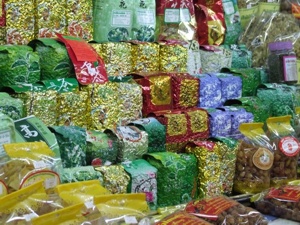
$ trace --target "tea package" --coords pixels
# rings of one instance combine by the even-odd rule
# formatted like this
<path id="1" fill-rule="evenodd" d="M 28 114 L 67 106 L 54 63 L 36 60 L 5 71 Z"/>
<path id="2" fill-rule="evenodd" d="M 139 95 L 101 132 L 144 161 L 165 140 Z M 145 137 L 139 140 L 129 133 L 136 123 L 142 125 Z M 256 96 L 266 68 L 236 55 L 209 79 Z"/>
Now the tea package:
<path id="1" fill-rule="evenodd" d="M 157 222 L 156 225 L 171 225 L 175 223 L 183 223 L 193 225 L 210 225 L 212 224 L 208 222 L 195 216 L 184 211 L 179 211 L 172 213 L 164 218 Z"/>
<path id="2" fill-rule="evenodd" d="M 3 144 L 13 143 L 16 142 L 16 136 L 15 125 L 12 119 L 6 115 L 0 112 L 0 162 L 6 161 L 8 158 L 6 152 L 4 151 Z"/>
<path id="3" fill-rule="evenodd" d="M 252 52 L 243 44 L 233 44 L 225 45 L 224 43 L 223 47 L 231 50 L 232 52 L 232 62 L 231 67 L 234 68 L 250 68 L 252 65 Z"/>
<path id="4" fill-rule="evenodd" d="M 209 136 L 212 137 L 219 137 L 217 136 L 224 137 L 229 137 L 231 133 L 232 127 L 232 115 L 228 112 L 219 109 L 213 108 L 206 108 L 207 112 L 208 110 L 209 118 Z"/>
<path id="5" fill-rule="evenodd" d="M 242 123 L 239 128 L 240 132 L 245 136 L 241 139 L 241 143 L 237 152 L 236 169 L 233 188 L 235 192 L 240 193 L 258 193 L 270 187 L 271 177 L 271 170 L 273 165 L 274 159 L 274 150 L 270 140 L 266 134 L 263 129 L 263 123 Z"/>
<path id="6" fill-rule="evenodd" d="M 17 120 L 25 116 L 24 113 L 24 108 L 22 100 L 18 98 L 14 98 L 9 95 L 9 94 L 4 92 L 0 92 L 0 112 L 8 116 L 9 117 L 14 120 Z"/>
<path id="7" fill-rule="evenodd" d="M 82 167 L 64 168 L 60 174 L 61 183 L 69 183 L 85 181 L 94 180 L 99 180 L 101 184 L 103 182 L 103 178 L 100 172 L 96 171 L 93 166 L 80 166 Z"/>

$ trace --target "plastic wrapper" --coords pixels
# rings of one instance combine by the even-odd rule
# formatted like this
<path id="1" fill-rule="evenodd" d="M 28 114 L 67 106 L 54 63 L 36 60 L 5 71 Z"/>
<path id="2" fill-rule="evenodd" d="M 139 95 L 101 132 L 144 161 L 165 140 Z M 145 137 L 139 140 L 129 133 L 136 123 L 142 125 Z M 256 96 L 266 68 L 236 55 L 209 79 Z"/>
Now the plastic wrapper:
<path id="1" fill-rule="evenodd" d="M 202 0 L 194 1 L 195 7 L 197 26 L 198 41 L 200 45 L 219 45 L 224 42 L 226 27 L 225 23 L 224 12 L 222 1 L 217 0 L 208 2 Z M 219 72 L 217 71 L 209 71 L 212 72 Z"/>
<path id="2" fill-rule="evenodd" d="M 199 98 L 199 94 L 200 82 L 198 78 L 192 76 L 187 73 L 172 73 L 171 76 L 172 89 L 173 101 L 173 108 L 176 109 L 184 109 L 188 108 L 195 107 L 198 105 Z"/>
<path id="3" fill-rule="evenodd" d="M 132 45 L 131 43 L 121 42 L 109 42 L 105 43 L 90 43 L 91 45 L 102 58 L 103 58 L 108 76 L 114 76 L 121 77 L 133 71 L 132 70 L 133 65 L 131 51 Z"/>
<path id="4" fill-rule="evenodd" d="M 284 185 L 277 188 L 273 187 L 251 197 L 251 200 L 254 204 L 256 209 L 263 213 L 268 215 L 272 215 L 276 217 L 295 221 L 300 222 L 299 211 L 299 185 Z"/>
<path id="5" fill-rule="evenodd" d="M 68 183 L 93 180 L 99 180 L 102 184 L 103 180 L 101 173 L 97 171 L 95 171 L 93 166 L 81 166 L 83 167 L 64 168 L 60 174 L 60 178 L 62 183 Z"/>
<path id="6" fill-rule="evenodd" d="M 28 45 L 31 46 L 38 55 L 40 59 L 41 76 L 41 80 L 49 80 L 54 79 L 65 78 L 75 76 L 74 69 L 65 46 L 53 38 L 39 38 L 29 42 Z"/>
<path id="7" fill-rule="evenodd" d="M 232 52 L 232 62 L 231 67 L 234 68 L 250 68 L 252 65 L 252 52 L 246 48 L 246 46 L 242 44 L 236 45 L 238 44 L 233 44 L 231 45 L 223 45 L 224 48 L 227 48 L 231 50 Z"/>
<path id="8" fill-rule="evenodd" d="M 226 67 L 230 68 L 232 64 L 232 51 L 221 46 L 205 45 L 201 45 L 200 48 L 200 55 L 201 59 L 202 73 L 215 73 L 220 72 L 221 69 Z"/>
<path id="9" fill-rule="evenodd" d="M 271 143 L 275 148 L 274 155 L 274 162 L 271 171 L 271 186 L 279 186 L 297 178 L 297 164 L 299 156 L 300 146 L 299 142 L 296 136 L 295 130 L 293 128 L 290 123 L 291 116 L 282 116 L 280 117 L 271 117 L 267 119 L 266 123 L 268 132 L 267 133 L 270 139 Z"/>
<path id="10" fill-rule="evenodd" d="M 278 36 L 287 35 L 292 33 L 299 32 L 300 29 L 293 15 L 284 13 L 276 12 L 264 12 L 259 16 L 252 22 L 254 24 L 249 24 L 249 29 L 246 29 L 244 33 L 243 33 L 238 43 L 245 44 L 248 49 L 253 52 L 253 62 L 252 67 L 261 67 L 266 65 L 267 55 L 268 55 L 267 48 L 268 44 L 275 41 Z"/>
<path id="11" fill-rule="evenodd" d="M 75 126 L 54 126 L 50 127 L 50 128 L 52 132 L 53 132 L 57 140 L 58 146 L 59 144 L 61 158 L 62 162 L 64 168 L 70 168 L 80 166 L 85 166 L 86 164 L 86 129 Z"/>
<path id="12" fill-rule="evenodd" d="M 256 96 L 247 96 L 249 97 L 244 97 L 237 99 L 229 100 L 224 103 L 224 106 L 231 106 L 244 108 L 247 112 L 251 112 L 253 114 L 254 118 L 253 117 L 253 122 L 265 122 L 267 118 L 271 116 L 271 112 L 270 105 L 268 104 L 264 104 L 264 103 L 261 99 Z"/>
<path id="13" fill-rule="evenodd" d="M 129 175 L 126 172 L 123 166 L 119 165 L 107 165 L 109 166 L 105 166 L 95 167 L 95 170 L 101 172 L 101 173 L 103 177 L 103 186 L 113 194 L 119 194 L 126 193 L 128 185 L 129 185 L 130 179 Z"/>
<path id="14" fill-rule="evenodd" d="M 108 163 L 115 163 L 117 160 L 117 158 L 119 147 L 117 139 L 112 133 L 108 131 L 104 132 L 89 130 L 88 129 L 86 138 L 87 144 L 86 157 L 86 161 L 87 165 L 93 165 L 94 160 L 100 159 L 101 163 L 105 164 Z"/>
<path id="15" fill-rule="evenodd" d="M 157 174 L 157 169 L 148 163 L 146 160 L 142 159 L 138 159 L 136 160 L 135 161 L 121 163 L 127 173 L 129 174 L 130 178 L 130 183 L 128 187 L 128 193 L 145 193 L 146 195 L 146 199 L 150 209 L 152 210 L 156 210 L 157 204 L 157 182 L 156 178 Z"/>
<path id="16" fill-rule="evenodd" d="M 171 93 L 172 87 L 170 74 L 164 73 L 149 73 L 145 74 L 133 74 L 135 81 L 142 87 L 143 105 L 142 112 L 145 117 L 150 113 L 160 110 L 170 110 L 172 107 L 172 97 Z"/>
<path id="17" fill-rule="evenodd" d="M 56 191 L 57 195 L 61 198 L 65 207 L 82 203 L 92 204 L 94 201 L 94 197 L 100 195 L 107 195 L 112 194 L 100 184 L 99 180 L 91 180 L 89 181 L 81 181 L 72 183 L 62 184 L 56 186 Z"/>
<path id="18" fill-rule="evenodd" d="M 192 201 L 187 204 L 185 211 L 193 215 L 195 215 L 215 225 L 220 224 L 238 224 L 261 225 L 267 225 L 268 222 L 261 213 L 254 209 L 243 205 L 236 201 L 229 198 L 225 196 L 215 196 L 211 197 L 198 200 Z"/>
<path id="19" fill-rule="evenodd" d="M 147 153 L 148 145 L 148 136 L 147 132 L 139 130 L 137 127 L 133 126 L 117 126 L 115 133 L 117 135 L 119 143 L 119 148 L 118 152 L 117 161 L 120 162 L 131 161 L 140 158 L 145 154 Z"/>
<path id="20" fill-rule="evenodd" d="M 270 187 L 271 173 L 271 169 L 273 165 L 274 157 L 273 147 L 272 146 L 270 140 L 263 130 L 263 123 L 245 123 L 241 124 L 239 129 L 244 136 L 241 140 L 241 143 L 237 152 L 236 169 L 233 190 L 237 193 L 248 193 L 252 194 L 254 193 L 258 193 Z"/>
<path id="21" fill-rule="evenodd" d="M 159 42 L 160 49 L 159 50 L 159 71 L 166 72 L 171 72 L 186 73 L 187 71 L 188 49 L 183 45 L 187 44 L 186 42 L 173 40 L 168 40 L 170 41 L 163 41 Z"/>
<path id="22" fill-rule="evenodd" d="M 41 71 L 40 70 L 40 60 L 38 55 L 35 51 L 34 53 L 32 48 L 26 45 L 0 45 L 1 58 L 0 69 L 1 74 L 0 83 L 1 83 L 0 87 L 9 86 L 18 84 L 23 83 L 34 83 L 40 80 Z"/>
<path id="23" fill-rule="evenodd" d="M 30 41 L 35 38 L 35 24 L 36 20 L 34 16 L 35 12 L 35 5 L 33 0 L 26 2 L 26 4 L 17 0 L 10 0 L 5 2 L 6 22 L 6 44 L 21 45 L 27 44 Z"/>
<path id="24" fill-rule="evenodd" d="M 215 76 L 213 76 L 206 74 L 202 74 L 198 75 L 194 75 L 200 80 L 199 97 L 199 102 L 198 107 L 216 108 L 222 105 L 221 81 Z"/>
<path id="25" fill-rule="evenodd" d="M 65 9 L 66 13 L 67 33 L 69 35 L 82 38 L 83 39 L 89 41 L 93 39 L 93 6 L 92 2 L 88 1 L 74 0 L 67 0 L 66 3 Z"/>
<path id="26" fill-rule="evenodd" d="M 157 152 L 162 152 L 166 151 L 166 145 L 165 147 L 166 139 L 166 130 L 165 126 L 158 121 L 158 120 L 153 117 L 147 117 L 149 118 L 144 118 L 137 120 L 135 120 L 128 124 L 128 125 L 132 125 L 137 127 L 140 130 L 145 131 L 148 135 L 148 153 Z"/>
<path id="27" fill-rule="evenodd" d="M 132 72 L 138 72 L 136 73 L 143 72 L 154 72 L 159 71 L 160 67 L 160 61 L 158 60 L 160 57 L 160 45 L 157 43 L 146 42 L 132 41 L 131 44 L 132 44 L 131 48 L 132 64 Z"/>
<path id="28" fill-rule="evenodd" d="M 60 183 L 60 178 L 58 173 L 61 171 L 61 159 L 55 156 L 55 153 L 48 147 L 46 143 L 42 142 L 26 142 L 24 143 L 12 143 L 4 144 L 3 147 L 10 160 L 5 163 L 1 165 L 1 179 L 5 184 L 9 193 L 11 193 L 28 186 L 32 184 L 42 180 L 47 193 L 53 193 L 55 186 Z"/>
<path id="29" fill-rule="evenodd" d="M 171 225 L 175 223 L 180 223 L 194 225 L 208 225 L 212 224 L 208 222 L 195 216 L 184 211 L 177 211 L 179 212 L 175 212 L 167 216 L 155 224 L 158 225 Z"/>
<path id="30" fill-rule="evenodd" d="M 221 73 L 229 73 L 235 76 L 237 76 L 241 77 L 242 81 L 242 95 L 243 97 L 250 96 L 255 96 L 255 91 L 257 87 L 261 84 L 261 73 L 259 69 L 253 68 L 223 68 L 222 70 L 221 68 Z"/>
<path id="31" fill-rule="evenodd" d="M 195 156 L 191 154 L 178 154 L 170 152 L 160 152 L 158 153 L 153 153 L 145 155 L 145 159 L 153 166 L 157 169 L 157 203 L 158 207 L 173 206 L 179 204 L 184 204 L 197 197 L 197 160 Z"/>
<path id="32" fill-rule="evenodd" d="M 4 162 L 9 159 L 8 158 L 8 157 L 5 151 L 4 152 L 3 144 L 13 143 L 16 142 L 16 132 L 14 123 L 12 119 L 6 115 L 0 112 L 0 162 Z"/>
<path id="33" fill-rule="evenodd" d="M 106 223 L 104 224 L 113 225 L 117 225 L 121 223 L 130 224 L 137 224 L 142 221 L 142 219 L 146 217 L 150 212 L 149 208 L 146 201 L 146 195 L 143 193 L 132 193 L 130 194 L 118 194 L 102 196 L 95 196 L 94 202 L 97 208 L 100 212 L 102 217 Z"/>
<path id="34" fill-rule="evenodd" d="M 300 60 L 300 31 L 298 32 L 292 33 L 285 35 L 279 36 L 275 39 L 276 43 L 278 41 L 291 41 L 293 44 L 293 49 L 295 52 L 298 60 L 299 58 Z"/>
<path id="35" fill-rule="evenodd" d="M 10 95 L 4 92 L 0 92 L 0 112 L 6 115 L 12 119 L 15 120 L 19 119 L 23 117 L 24 117 L 24 112 L 23 103 L 21 99 L 11 97 Z"/>
<path id="36" fill-rule="evenodd" d="M 62 2 L 58 0 L 38 0 L 36 1 L 35 2 L 35 11 L 36 15 L 35 28 L 38 37 L 48 37 L 46 38 L 54 37 L 56 36 L 55 32 L 61 33 L 65 33 L 66 31 L 66 14 L 65 5 L 60 3 Z"/>
<path id="37" fill-rule="evenodd" d="M 31 220 L 38 217 L 43 215 L 63 208 L 62 204 L 58 198 L 54 196 L 50 196 L 46 194 L 42 181 L 35 183 L 28 186 L 11 194 L 1 197 L 0 200 L 2 203 L 0 207 L 1 214 L 0 215 L 0 220 L 1 224 L 14 225 L 25 224 L 23 225 L 31 224 Z"/>
<path id="38" fill-rule="evenodd" d="M 158 40 L 185 40 L 183 41 L 197 40 L 197 26 L 195 14 L 195 10 L 193 1 L 189 0 L 180 0 L 175 3 L 167 0 L 160 0 L 156 2 L 156 13 L 157 17 L 156 18 L 157 25 L 156 26 L 156 32 Z"/>
<path id="39" fill-rule="evenodd" d="M 232 121 L 231 114 L 222 110 L 214 108 L 206 108 L 207 112 L 208 110 L 209 118 L 209 123 L 210 137 L 219 137 L 217 136 L 225 137 L 229 137 L 231 133 L 231 132 Z"/>

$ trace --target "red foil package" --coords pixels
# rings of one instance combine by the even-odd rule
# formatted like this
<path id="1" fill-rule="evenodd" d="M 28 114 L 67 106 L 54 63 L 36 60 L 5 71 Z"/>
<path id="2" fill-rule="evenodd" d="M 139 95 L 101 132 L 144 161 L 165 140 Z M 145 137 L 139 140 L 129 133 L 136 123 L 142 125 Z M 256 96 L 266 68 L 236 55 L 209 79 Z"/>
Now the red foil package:
<path id="1" fill-rule="evenodd" d="M 224 12 L 221 0 L 214 0 L 210 1 L 202 0 L 195 0 L 195 12 L 197 24 L 198 41 L 200 45 L 220 45 L 223 43 L 225 35 L 225 25 Z"/>
<path id="2" fill-rule="evenodd" d="M 209 137 L 209 117 L 208 113 L 205 109 L 197 108 L 190 108 L 184 111 L 188 121 L 188 138 L 189 140 L 196 139 L 200 139 L 204 138 L 205 139 Z"/>
<path id="3" fill-rule="evenodd" d="M 164 73 L 141 73 L 139 74 L 132 74 L 136 82 L 142 87 L 143 103 L 142 113 L 145 117 L 150 113 L 157 111 L 166 110 L 172 110 L 172 101 L 171 82 L 171 78 L 170 74 Z"/>
<path id="4" fill-rule="evenodd" d="M 98 83 L 102 84 L 108 82 L 107 72 L 106 74 L 105 64 L 103 60 L 92 47 L 84 40 L 80 38 L 69 36 L 65 36 L 57 33 L 57 38 L 58 36 L 59 41 L 63 42 L 66 46 L 69 56 L 71 59 L 75 69 L 76 77 L 79 83 L 83 85 L 86 85 L 94 83 Z"/>

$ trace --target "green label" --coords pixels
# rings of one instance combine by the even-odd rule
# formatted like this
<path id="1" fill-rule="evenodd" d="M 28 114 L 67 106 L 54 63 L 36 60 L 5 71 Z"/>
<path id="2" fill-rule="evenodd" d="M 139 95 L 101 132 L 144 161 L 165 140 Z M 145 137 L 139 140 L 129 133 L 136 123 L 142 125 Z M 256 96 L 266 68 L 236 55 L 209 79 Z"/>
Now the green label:
<path id="1" fill-rule="evenodd" d="M 264 12 L 262 11 L 271 12 L 279 12 L 280 5 L 279 3 L 263 2 L 259 2 L 258 5 L 257 15 L 259 16 L 260 15 Z"/>
<path id="2" fill-rule="evenodd" d="M 78 88 L 79 85 L 78 84 L 77 80 L 74 78 L 60 78 L 62 79 L 50 80 L 43 81 L 43 83 L 45 86 L 47 90 L 54 90 L 60 92 L 70 92 Z"/>
<path id="3" fill-rule="evenodd" d="M 248 9 L 239 9 L 239 11 L 241 19 L 241 24 L 243 29 L 246 28 L 251 19 L 251 18 L 255 16 L 258 10 L 258 6 L 253 6 L 255 7 L 252 7 Z"/>

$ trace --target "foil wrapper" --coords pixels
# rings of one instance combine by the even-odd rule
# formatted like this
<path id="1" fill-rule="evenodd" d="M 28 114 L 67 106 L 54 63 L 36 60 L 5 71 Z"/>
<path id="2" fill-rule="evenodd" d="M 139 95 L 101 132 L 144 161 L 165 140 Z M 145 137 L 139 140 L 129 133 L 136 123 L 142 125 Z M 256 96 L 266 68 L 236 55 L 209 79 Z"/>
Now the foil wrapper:
<path id="1" fill-rule="evenodd" d="M 108 42 L 106 43 L 97 44 L 95 43 L 91 43 L 92 46 L 103 60 L 104 60 L 106 69 L 108 76 L 117 76 L 117 77 L 126 75 L 133 71 L 132 67 L 133 67 L 131 51 L 132 46 L 130 43 L 122 42 Z"/>
<path id="2" fill-rule="evenodd" d="M 148 151 L 149 153 L 156 152 L 162 152 L 166 151 L 166 145 L 165 147 L 166 139 L 166 130 L 165 126 L 161 124 L 158 120 L 153 117 L 147 117 L 149 118 L 144 118 L 132 121 L 129 125 L 132 125 L 137 127 L 141 130 L 147 132 L 148 136 Z"/>
<path id="3" fill-rule="evenodd" d="M 147 42 L 133 42 L 132 47 L 132 61 L 133 65 L 132 68 L 133 72 L 155 72 L 160 70 L 159 65 L 160 49 L 159 44 L 155 43 Z"/>
<path id="4" fill-rule="evenodd" d="M 185 152 L 185 148 L 188 143 L 188 141 L 183 141 L 185 142 L 168 142 L 165 144 L 166 148 L 167 153 L 168 152 L 181 153 Z"/>
<path id="5" fill-rule="evenodd" d="M 66 125 L 77 126 L 84 128 L 87 128 L 90 120 L 90 99 L 88 94 L 89 93 L 76 90 L 76 91 L 71 92 L 59 93 L 57 99 L 57 109 L 56 107 L 58 119 L 57 120 L 57 124 L 60 126 Z"/>
<path id="6" fill-rule="evenodd" d="M 192 139 L 207 138 L 209 137 L 209 116 L 207 111 L 203 109 L 197 108 L 190 108 L 185 111 L 186 116 L 188 120 L 188 139 Z"/>
<path id="7" fill-rule="evenodd" d="M 35 38 L 35 16 L 34 18 L 35 12 L 35 5 L 33 0 L 22 2 L 18 0 L 9 0 L 5 2 L 6 16 L 6 40 L 7 44 L 26 44 Z"/>
<path id="8" fill-rule="evenodd" d="M 79 37 L 87 41 L 91 41 L 93 38 L 93 26 L 92 22 L 93 18 L 93 6 L 92 1 L 72 0 L 67 0 L 65 10 L 66 8 L 66 18 L 67 30 L 67 34 L 72 36 Z"/>
<path id="9" fill-rule="evenodd" d="M 171 81 L 171 75 L 164 73 L 148 73 L 144 74 L 133 74 L 135 80 L 142 88 L 143 104 L 142 111 L 143 115 L 147 116 L 150 113 L 160 110 L 169 110 L 172 108 Z"/>
<path id="10" fill-rule="evenodd" d="M 37 15 L 36 20 L 37 18 L 36 24 L 36 28 L 34 29 L 37 29 L 38 37 L 43 37 L 47 38 L 52 37 L 56 37 L 56 36 L 55 32 L 60 33 L 65 33 L 66 31 L 66 10 L 65 4 L 58 0 L 37 0 L 36 3 L 36 7 L 35 11 Z"/>
<path id="11" fill-rule="evenodd" d="M 95 170 L 101 172 L 101 173 L 103 177 L 103 186 L 113 194 L 118 194 L 127 193 L 127 188 L 129 184 L 130 180 L 129 176 L 122 165 L 109 165 L 111 166 L 107 166 L 95 167 Z"/>
<path id="12" fill-rule="evenodd" d="M 210 126 L 209 124 L 210 133 L 210 137 L 216 137 L 220 136 L 222 137 L 226 137 L 230 136 L 231 132 L 231 128 L 232 124 L 231 120 L 232 120 L 231 116 L 232 115 L 227 112 L 213 108 L 214 109 L 209 108 L 211 109 L 207 109 L 209 113 L 209 120 Z"/>
<path id="13" fill-rule="evenodd" d="M 150 209 L 152 210 L 156 210 L 157 206 L 157 179 L 156 181 L 157 173 L 157 169 L 148 163 L 146 160 L 142 159 L 138 159 L 131 162 L 127 162 L 123 163 L 122 164 L 126 172 L 130 175 L 131 181 L 127 191 L 130 193 L 145 193 L 146 195 L 146 199 Z"/>
<path id="14" fill-rule="evenodd" d="M 157 169 L 157 201 L 158 207 L 175 206 L 173 205 L 184 204 L 195 198 L 196 198 L 197 180 L 197 161 L 196 157 L 192 154 L 178 154 L 170 152 L 159 152 L 145 155 L 145 159 L 153 166 Z"/>
<path id="15" fill-rule="evenodd" d="M 161 42 L 159 45 L 160 49 L 159 60 L 159 71 L 166 72 L 173 72 L 186 73 L 187 71 L 188 51 L 188 49 L 181 44 L 177 44 L 165 42 Z"/>
<path id="16" fill-rule="evenodd" d="M 173 108 L 176 109 L 184 109 L 197 106 L 198 105 L 199 97 L 199 93 L 200 83 L 199 79 L 192 76 L 186 73 L 175 73 L 171 75 L 172 83 L 172 88 Z"/>
<path id="17" fill-rule="evenodd" d="M 119 162 L 130 161 L 140 158 L 142 158 L 143 155 L 147 153 L 148 149 L 148 134 L 144 131 L 139 130 L 137 127 L 131 126 L 118 126 L 116 129 L 116 134 L 119 138 L 120 144 L 119 143 L 120 148 L 118 152 L 118 157 L 117 157 Z"/>
<path id="18" fill-rule="evenodd" d="M 24 112 L 23 101 L 20 99 L 11 97 L 8 93 L 2 92 L 0 92 L 0 112 L 6 115 L 11 118 L 11 119 L 16 120 L 20 119 L 24 117 Z"/>
<path id="19" fill-rule="evenodd" d="M 221 171 L 220 168 L 222 162 L 220 152 L 218 145 L 214 142 L 210 141 L 198 141 L 190 144 L 186 147 L 186 152 L 193 154 L 197 157 L 198 163 L 198 172 L 199 194 L 200 198 L 206 197 L 210 197 L 222 194 L 222 183 L 220 180 Z"/>

